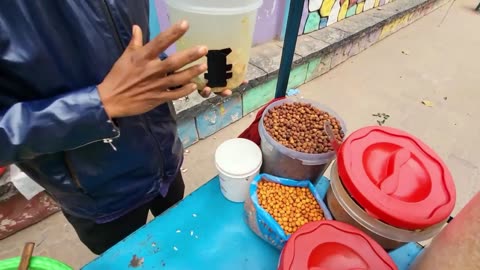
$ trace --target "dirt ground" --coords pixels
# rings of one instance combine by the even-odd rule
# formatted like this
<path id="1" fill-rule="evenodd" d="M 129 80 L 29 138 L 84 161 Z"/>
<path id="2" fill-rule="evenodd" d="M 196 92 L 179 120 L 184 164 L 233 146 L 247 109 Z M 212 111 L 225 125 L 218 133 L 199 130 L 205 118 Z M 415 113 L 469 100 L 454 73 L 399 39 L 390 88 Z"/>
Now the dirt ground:
<path id="1" fill-rule="evenodd" d="M 371 114 L 384 113 L 391 115 L 385 125 L 399 128 L 414 134 L 436 150 L 449 166 L 456 182 L 457 190 L 456 214 L 474 194 L 480 190 L 480 145 L 476 139 L 480 131 L 480 55 L 478 51 L 480 47 L 480 13 L 476 13 L 472 10 L 479 3 L 469 0 L 457 0 L 445 21 L 441 23 L 448 7 L 445 6 L 408 27 L 391 36 L 323 76 L 301 87 L 301 96 L 327 105 L 337 111 L 347 123 L 349 132 L 366 125 L 376 125 L 376 118 Z M 61 214 L 57 214 L 0 242 L 0 259 L 16 256 L 20 254 L 24 242 L 33 241 L 37 243 L 35 254 L 52 257 L 65 262 L 77 269 L 95 257 L 79 241 L 74 231 Z M 249 125 L 253 118 L 248 116 L 211 137 L 189 148 L 184 166 L 187 185 L 187 192 L 191 192 L 216 175 L 213 159 L 214 149 L 224 140 L 235 137 Z M 425 106 L 421 101 L 431 101 L 432 107 Z"/>

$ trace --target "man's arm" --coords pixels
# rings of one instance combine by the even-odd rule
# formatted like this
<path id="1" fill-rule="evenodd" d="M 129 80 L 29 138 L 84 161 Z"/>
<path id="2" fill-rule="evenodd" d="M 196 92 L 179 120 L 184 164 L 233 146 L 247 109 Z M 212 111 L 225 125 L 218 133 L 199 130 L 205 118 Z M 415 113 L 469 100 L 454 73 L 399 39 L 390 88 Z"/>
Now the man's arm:
<path id="1" fill-rule="evenodd" d="M 208 48 L 201 46 L 176 53 L 162 61 L 157 56 L 182 36 L 188 30 L 188 22 L 181 22 L 168 29 L 147 44 L 143 45 L 142 30 L 137 26 L 133 26 L 132 41 L 104 79 L 99 85 L 76 90 L 59 96 L 45 99 L 17 103 L 0 111 L 0 166 L 31 159 L 40 155 L 74 149 L 98 141 L 109 143 L 120 135 L 119 131 L 109 119 L 139 115 L 149 111 L 160 105 L 185 96 L 196 90 L 196 85 L 190 82 L 193 78 L 206 71 L 206 65 L 195 65 L 179 72 L 176 71 L 206 55 Z M 169 90 L 176 85 L 185 85 L 177 90 Z M 166 76 L 169 72 L 174 72 L 171 76 Z"/>
<path id="2" fill-rule="evenodd" d="M 34 158 L 39 155 L 69 150 L 99 141 L 111 142 L 109 141 L 120 136 L 120 131 L 110 120 L 103 107 L 96 86 L 91 86 L 52 98 L 18 103 L 0 112 L 0 166 Z"/>

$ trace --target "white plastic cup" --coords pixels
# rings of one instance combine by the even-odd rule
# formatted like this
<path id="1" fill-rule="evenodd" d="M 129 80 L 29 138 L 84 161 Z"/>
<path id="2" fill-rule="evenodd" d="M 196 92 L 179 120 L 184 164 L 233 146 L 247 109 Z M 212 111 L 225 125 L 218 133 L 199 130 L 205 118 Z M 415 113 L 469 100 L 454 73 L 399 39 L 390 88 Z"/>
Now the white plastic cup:
<path id="1" fill-rule="evenodd" d="M 216 167 L 219 173 L 221 193 L 228 199 L 233 202 L 243 202 L 248 198 L 250 185 L 254 178 L 259 174 L 262 163 L 262 154 L 260 148 L 253 142 L 245 139 L 237 138 L 223 142 L 217 149 L 215 155 L 215 159 Z"/>
<path id="2" fill-rule="evenodd" d="M 257 9 L 262 5 L 263 0 L 166 0 L 170 20 L 172 24 L 182 20 L 187 20 L 190 26 L 189 30 L 181 39 L 177 41 L 176 46 L 178 51 L 184 50 L 199 45 L 203 45 L 208 46 L 209 50 L 222 50 L 227 48 L 233 50 L 228 54 L 226 65 L 232 65 L 231 73 L 233 78 L 227 79 L 227 85 L 220 87 L 211 87 L 214 92 L 220 92 L 226 89 L 233 89 L 241 85 L 245 78 L 249 60 L 256 20 Z M 202 73 L 195 81 L 199 88 L 203 88 L 207 82 Z M 205 57 L 192 64 L 207 63 L 207 58 Z M 214 72 L 209 65 L 209 73 L 214 73 L 217 77 L 219 72 Z"/>

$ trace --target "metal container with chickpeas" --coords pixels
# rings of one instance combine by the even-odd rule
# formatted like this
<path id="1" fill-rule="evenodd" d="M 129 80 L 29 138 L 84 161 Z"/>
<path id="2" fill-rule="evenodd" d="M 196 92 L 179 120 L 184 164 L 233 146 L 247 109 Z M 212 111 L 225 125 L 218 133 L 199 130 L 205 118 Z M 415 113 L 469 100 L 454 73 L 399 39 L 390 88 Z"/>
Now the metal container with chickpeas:
<path id="1" fill-rule="evenodd" d="M 262 171 L 265 173 L 296 180 L 311 180 L 314 184 L 325 171 L 335 157 L 334 145 L 324 128 L 326 122 L 329 122 L 336 140 L 341 143 L 346 132 L 346 127 L 342 119 L 332 110 L 322 105 L 303 99 L 299 102 L 288 99 L 284 99 L 270 104 L 265 110 L 259 125 L 259 132 L 261 140 L 261 147 L 264 161 Z"/>
<path id="2" fill-rule="evenodd" d="M 310 181 L 300 181 L 281 178 L 265 174 L 261 174 L 255 178 L 250 187 L 250 195 L 244 204 L 245 214 L 245 219 L 250 228 L 260 237 L 278 249 L 282 249 L 289 237 L 302 226 L 310 222 L 324 220 L 331 220 L 332 218 L 329 211 L 320 197 L 313 185 Z"/>

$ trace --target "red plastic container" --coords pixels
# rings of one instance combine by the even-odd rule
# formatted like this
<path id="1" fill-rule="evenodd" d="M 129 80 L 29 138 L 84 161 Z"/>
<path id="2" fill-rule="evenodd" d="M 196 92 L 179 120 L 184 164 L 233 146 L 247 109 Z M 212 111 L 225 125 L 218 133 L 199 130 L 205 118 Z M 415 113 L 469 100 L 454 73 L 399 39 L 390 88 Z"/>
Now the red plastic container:
<path id="1" fill-rule="evenodd" d="M 456 199 L 456 191 L 452 177 L 446 165 L 436 153 L 424 143 L 412 135 L 400 130 L 392 128 L 375 126 L 362 128 L 352 133 L 342 144 L 337 155 L 337 163 L 332 167 L 331 182 L 331 188 L 327 194 L 328 206 L 335 220 L 344 222 L 361 229 L 382 245 L 386 249 L 394 249 L 406 242 L 417 242 L 429 239 L 436 235 L 445 224 L 454 208 Z"/>
<path id="2" fill-rule="evenodd" d="M 358 229 L 350 225 L 336 221 L 320 221 L 309 223 L 305 225 L 292 235 L 282 251 L 280 258 L 278 270 L 394 270 L 398 269 L 393 261 L 382 247 L 367 235 Z"/>
<path id="3" fill-rule="evenodd" d="M 388 224 L 396 227 L 413 230 L 426 228 L 443 221 L 448 218 L 455 206 L 456 196 L 455 188 L 450 171 L 438 155 L 429 147 L 421 141 L 408 133 L 388 127 L 367 127 L 354 132 L 342 145 L 338 155 L 338 173 L 343 184 L 350 194 L 367 212 Z"/>

